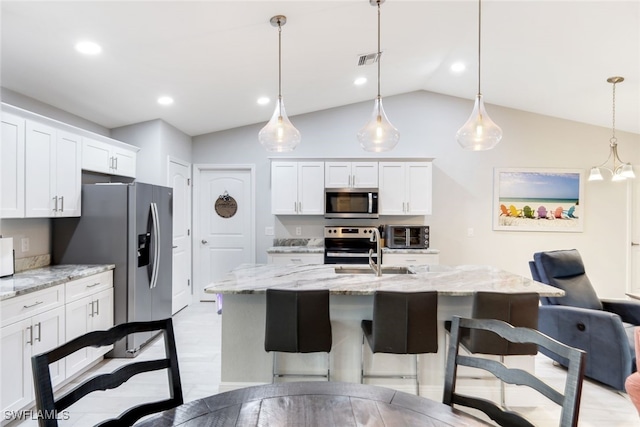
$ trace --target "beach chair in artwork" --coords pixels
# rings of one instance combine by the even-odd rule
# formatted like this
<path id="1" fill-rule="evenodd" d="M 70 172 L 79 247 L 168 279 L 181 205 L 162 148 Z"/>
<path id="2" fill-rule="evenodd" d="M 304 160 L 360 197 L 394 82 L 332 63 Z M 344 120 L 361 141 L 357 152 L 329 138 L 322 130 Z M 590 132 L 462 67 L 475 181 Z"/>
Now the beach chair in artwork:
<path id="1" fill-rule="evenodd" d="M 538 218 L 541 219 L 547 218 L 547 211 L 545 207 L 543 206 L 539 206 L 539 207 L 537 210 Z"/>
<path id="2" fill-rule="evenodd" d="M 509 211 L 504 204 L 502 204 L 500 205 L 500 209 L 501 211 L 500 216 L 510 216 L 510 212 Z"/>
<path id="3" fill-rule="evenodd" d="M 565 217 L 577 219 L 579 217 L 575 216 L 575 208 L 576 210 L 575 204 L 568 209 L 569 210 L 563 211 L 564 216 L 565 215 L 567 216 Z"/>
<path id="4" fill-rule="evenodd" d="M 522 216 L 522 210 L 518 210 L 514 205 L 510 205 L 509 210 L 509 212 L 510 216 L 514 217 L 518 217 Z"/>
<path id="5" fill-rule="evenodd" d="M 527 205 L 523 207 L 523 214 L 525 218 L 535 218 L 535 211 L 529 206 Z"/>
<path id="6" fill-rule="evenodd" d="M 560 206 L 555 209 L 554 214 L 555 218 L 559 218 L 559 219 L 563 218 L 563 210 L 562 206 Z"/>

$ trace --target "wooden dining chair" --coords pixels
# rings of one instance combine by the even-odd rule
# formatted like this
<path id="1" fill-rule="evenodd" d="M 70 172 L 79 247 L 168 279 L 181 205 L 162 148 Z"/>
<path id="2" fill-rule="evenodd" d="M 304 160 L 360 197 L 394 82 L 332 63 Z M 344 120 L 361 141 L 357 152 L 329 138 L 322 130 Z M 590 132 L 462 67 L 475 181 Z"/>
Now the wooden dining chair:
<path id="1" fill-rule="evenodd" d="M 183 397 L 174 334 L 171 317 L 167 319 L 147 322 L 136 322 L 121 324 L 104 331 L 95 331 L 85 334 L 49 351 L 32 357 L 32 363 L 34 378 L 36 405 L 39 414 L 44 414 L 38 418 L 39 427 L 58 427 L 58 419 L 65 410 L 85 396 L 95 391 L 117 388 L 137 374 L 167 369 L 169 392 L 169 399 L 140 404 L 125 411 L 119 417 L 104 421 L 96 425 L 102 427 L 113 427 L 130 426 L 144 416 L 183 405 Z M 86 380 L 60 396 L 54 395 L 49 369 L 49 365 L 83 348 L 109 346 L 132 333 L 162 331 L 165 345 L 165 358 L 153 360 L 133 361 L 109 373 L 98 374 Z"/>
<path id="2" fill-rule="evenodd" d="M 488 399 L 460 394 L 456 391 L 457 373 L 458 366 L 465 366 L 479 369 L 489 372 L 503 382 L 525 386 L 535 390 L 562 407 L 559 427 L 577 427 L 585 363 L 586 353 L 582 350 L 565 345 L 533 329 L 513 326 L 503 321 L 491 319 L 470 319 L 454 316 L 452 322 L 451 337 L 449 345 L 443 399 L 443 403 L 451 406 L 455 404 L 480 410 L 501 426 L 517 427 L 522 426 L 534 427 L 525 417 L 510 410 L 506 410 Z M 472 332 L 489 331 L 513 343 L 534 344 L 566 359 L 568 368 L 563 394 L 531 373 L 521 369 L 509 368 L 500 362 L 478 356 L 459 354 L 463 332 L 466 328 Z"/>

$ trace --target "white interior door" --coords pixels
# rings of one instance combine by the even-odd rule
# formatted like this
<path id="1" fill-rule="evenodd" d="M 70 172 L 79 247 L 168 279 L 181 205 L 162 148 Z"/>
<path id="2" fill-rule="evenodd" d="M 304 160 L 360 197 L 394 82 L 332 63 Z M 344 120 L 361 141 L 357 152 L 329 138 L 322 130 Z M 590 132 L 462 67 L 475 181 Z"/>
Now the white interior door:
<path id="1" fill-rule="evenodd" d="M 194 193 L 198 201 L 198 227 L 195 246 L 198 253 L 198 258 L 195 268 L 199 272 L 197 286 L 201 300 L 214 300 L 216 295 L 204 294 L 204 287 L 219 279 L 231 270 L 243 263 L 255 263 L 255 217 L 254 170 L 253 166 L 216 166 L 206 167 L 198 167 L 196 186 Z M 220 197 L 227 195 L 236 202 L 237 210 L 231 216 L 228 210 L 216 209 L 216 203 Z"/>
<path id="2" fill-rule="evenodd" d="M 169 185 L 173 190 L 173 247 L 172 300 L 172 315 L 191 303 L 192 296 L 191 277 L 191 188 L 191 168 L 190 164 L 169 157 Z"/>

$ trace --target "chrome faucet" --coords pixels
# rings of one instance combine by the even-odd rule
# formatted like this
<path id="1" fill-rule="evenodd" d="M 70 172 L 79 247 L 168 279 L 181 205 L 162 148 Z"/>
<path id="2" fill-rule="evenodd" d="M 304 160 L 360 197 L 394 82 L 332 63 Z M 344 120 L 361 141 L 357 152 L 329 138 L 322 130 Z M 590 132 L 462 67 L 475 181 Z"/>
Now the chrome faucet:
<path id="1" fill-rule="evenodd" d="M 374 262 L 372 257 L 373 253 L 373 249 L 369 249 L 369 264 L 374 272 L 378 277 L 382 275 L 381 256 L 381 237 L 378 229 L 376 228 L 371 229 L 373 232 L 370 238 L 370 242 L 376 242 L 376 252 L 377 262 Z"/>

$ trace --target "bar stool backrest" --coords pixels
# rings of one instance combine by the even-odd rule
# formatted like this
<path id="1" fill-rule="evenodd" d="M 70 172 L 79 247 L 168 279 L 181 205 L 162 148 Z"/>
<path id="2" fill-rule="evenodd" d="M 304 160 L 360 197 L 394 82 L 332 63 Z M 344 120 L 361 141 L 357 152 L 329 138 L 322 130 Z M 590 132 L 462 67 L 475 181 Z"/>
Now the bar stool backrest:
<path id="1" fill-rule="evenodd" d="M 371 348 L 373 353 L 413 354 L 436 353 L 438 349 L 437 332 L 437 307 L 438 297 L 437 292 L 416 292 L 412 293 L 377 291 L 374 296 L 374 304 Z"/>

